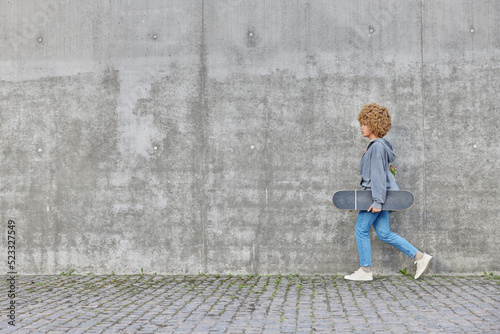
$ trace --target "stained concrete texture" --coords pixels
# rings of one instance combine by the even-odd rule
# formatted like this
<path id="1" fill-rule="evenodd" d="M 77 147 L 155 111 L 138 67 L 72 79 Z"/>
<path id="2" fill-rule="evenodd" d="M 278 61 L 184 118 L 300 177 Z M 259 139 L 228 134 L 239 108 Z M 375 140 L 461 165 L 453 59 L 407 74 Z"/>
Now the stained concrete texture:
<path id="1" fill-rule="evenodd" d="M 104 273 L 136 273 L 142 270 L 166 274 L 229 273 L 346 273 L 359 267 L 354 233 L 355 213 L 336 211 L 330 203 L 333 191 L 358 187 L 358 163 L 367 142 L 361 135 L 355 118 L 363 104 L 375 101 L 390 108 L 394 125 L 387 137 L 395 146 L 398 185 L 415 193 L 416 203 L 412 210 L 391 214 L 392 229 L 434 257 L 430 270 L 440 274 L 477 273 L 500 270 L 498 262 L 499 247 L 500 149 L 496 135 L 499 126 L 497 97 L 500 86 L 500 1 L 449 1 L 325 1 L 161 0 L 108 2 L 96 0 L 76 3 L 59 0 L 13 2 L 3 0 L 0 4 L 0 69 L 1 221 L 6 231 L 0 236 L 1 249 L 7 249 L 7 220 L 16 221 L 16 271 L 26 274 L 55 274 L 65 271 Z M 393 273 L 412 264 L 412 260 L 373 237 L 373 261 L 378 273 Z"/>

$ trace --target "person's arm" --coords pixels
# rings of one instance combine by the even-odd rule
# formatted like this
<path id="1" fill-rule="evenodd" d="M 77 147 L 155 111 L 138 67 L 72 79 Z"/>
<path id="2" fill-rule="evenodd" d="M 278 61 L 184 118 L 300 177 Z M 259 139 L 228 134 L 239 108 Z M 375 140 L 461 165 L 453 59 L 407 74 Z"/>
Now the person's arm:
<path id="1" fill-rule="evenodd" d="M 380 212 L 382 208 L 382 204 L 385 203 L 387 189 L 386 172 L 384 168 L 384 159 L 386 159 L 383 148 L 380 144 L 375 144 L 372 148 L 371 160 L 370 161 L 371 187 L 373 203 L 367 211 Z"/>

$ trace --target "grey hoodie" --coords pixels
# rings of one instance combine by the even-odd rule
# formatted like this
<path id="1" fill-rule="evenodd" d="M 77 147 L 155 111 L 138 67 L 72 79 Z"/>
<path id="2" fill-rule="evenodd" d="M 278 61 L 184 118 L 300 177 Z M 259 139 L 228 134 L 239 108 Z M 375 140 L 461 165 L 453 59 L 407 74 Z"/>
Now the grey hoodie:
<path id="1" fill-rule="evenodd" d="M 395 160 L 392 144 L 387 140 L 383 138 L 377 138 L 370 142 L 361 160 L 360 167 L 360 174 L 362 179 L 360 185 L 366 189 L 371 189 L 373 202 L 372 206 L 377 209 L 381 209 L 386 197 L 386 190 L 399 190 L 395 180 L 389 169 L 389 164 Z"/>

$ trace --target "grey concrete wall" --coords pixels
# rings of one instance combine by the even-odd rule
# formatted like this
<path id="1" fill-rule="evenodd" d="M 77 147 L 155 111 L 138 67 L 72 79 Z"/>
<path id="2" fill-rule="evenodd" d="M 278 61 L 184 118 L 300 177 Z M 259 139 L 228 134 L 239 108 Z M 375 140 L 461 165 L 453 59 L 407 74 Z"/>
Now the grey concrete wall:
<path id="1" fill-rule="evenodd" d="M 81 1 L 48 0 L 19 2 L 2 0 L 0 6 L 0 147 L 1 245 L 6 259 L 7 220 L 17 222 L 16 256 L 18 272 L 28 274 L 57 273 L 73 269 L 78 273 L 137 273 L 142 269 L 150 273 L 346 273 L 359 267 L 354 233 L 355 213 L 336 211 L 330 202 L 333 191 L 356 188 L 359 182 L 357 167 L 367 141 L 360 134 L 356 116 L 363 104 L 375 101 L 389 107 L 393 116 L 393 128 L 387 137 L 396 147 L 399 186 L 416 194 L 416 205 L 409 211 L 391 214 L 392 228 L 419 248 L 435 256 L 430 272 L 442 274 L 498 272 L 500 197 L 498 128 L 500 77 L 500 2 L 492 0 L 406 1 L 297 0 Z M 413 261 L 373 236 L 373 261 L 377 273 L 392 274 L 405 267 L 412 269 Z"/>

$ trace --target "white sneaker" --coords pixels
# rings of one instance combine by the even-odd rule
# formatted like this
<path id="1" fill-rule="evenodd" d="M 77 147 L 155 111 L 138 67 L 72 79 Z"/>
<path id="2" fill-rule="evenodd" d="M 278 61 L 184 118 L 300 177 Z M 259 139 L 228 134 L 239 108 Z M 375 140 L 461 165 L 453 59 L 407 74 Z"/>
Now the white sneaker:
<path id="1" fill-rule="evenodd" d="M 414 262 L 417 266 L 417 268 L 416 272 L 415 279 L 418 279 L 424 272 L 427 268 L 429 263 L 432 258 L 433 257 L 429 255 L 424 253 L 423 257 L 419 260 Z"/>
<path id="2" fill-rule="evenodd" d="M 373 279 L 373 273 L 371 272 L 366 272 L 361 268 L 358 269 L 358 270 L 353 273 L 354 274 L 344 276 L 344 279 L 358 281 L 372 281 Z"/>

